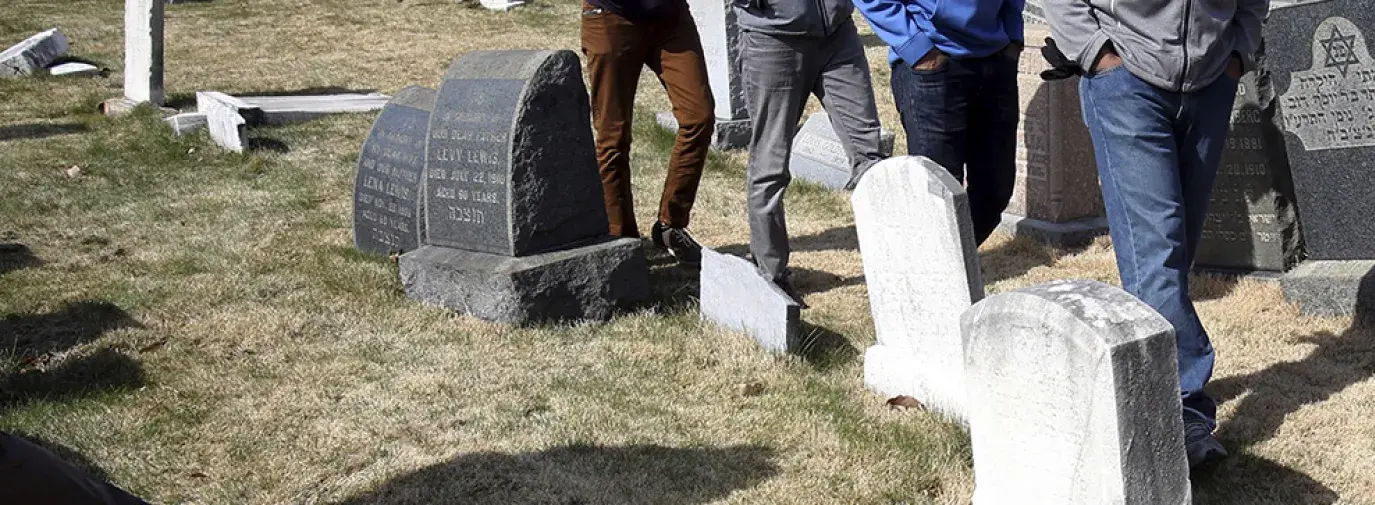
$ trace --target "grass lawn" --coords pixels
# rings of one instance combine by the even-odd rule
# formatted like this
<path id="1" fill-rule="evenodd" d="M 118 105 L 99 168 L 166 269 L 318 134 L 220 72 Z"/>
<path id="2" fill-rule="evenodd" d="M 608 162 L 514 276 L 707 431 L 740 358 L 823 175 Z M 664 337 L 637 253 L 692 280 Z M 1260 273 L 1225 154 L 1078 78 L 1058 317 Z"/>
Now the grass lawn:
<path id="1" fill-rule="evenodd" d="M 114 120 L 93 114 L 98 101 L 121 94 L 122 2 L 11 0 L 0 13 L 0 46 L 59 24 L 73 41 L 71 54 L 116 69 L 109 78 L 0 80 L 0 285 L 0 429 L 29 436 L 154 502 L 208 504 L 365 503 L 968 503 L 974 482 L 967 433 L 927 413 L 891 411 L 861 384 L 862 350 L 875 341 L 847 197 L 796 184 L 787 197 L 798 285 L 813 308 L 804 312 L 809 345 L 801 357 L 768 355 L 746 338 L 698 322 L 694 273 L 651 255 L 656 303 L 604 325 L 511 329 L 410 302 L 401 293 L 392 261 L 355 252 L 350 243 L 353 164 L 374 115 L 354 115 L 250 132 L 257 150 L 243 155 L 224 153 L 202 136 L 175 138 L 150 110 Z M 1213 390 L 1222 400 L 1220 437 L 1235 455 L 1216 473 L 1195 481 L 1197 504 L 1375 504 L 1375 331 L 1351 328 L 1351 320 L 1300 317 L 1269 282 L 1199 276 L 1199 309 L 1220 353 Z M 166 81 L 172 105 L 187 105 L 196 90 L 240 94 L 331 89 L 395 91 L 410 83 L 434 86 L 454 55 L 485 48 L 577 48 L 577 2 L 557 0 L 502 14 L 441 0 L 237 0 L 167 6 Z M 1110 246 L 1105 239 L 1080 252 L 1057 251 L 1026 241 L 996 236 L 980 251 L 990 294 L 1072 276 L 1117 282 Z M 738 254 L 747 248 L 742 153 L 712 155 L 692 227 L 705 244 Z M 635 152 L 636 204 L 645 220 L 653 214 L 671 138 L 651 127 L 653 112 L 668 107 L 662 92 L 648 73 L 642 81 Z M 888 89 L 883 47 L 868 47 L 885 125 L 901 134 Z"/>

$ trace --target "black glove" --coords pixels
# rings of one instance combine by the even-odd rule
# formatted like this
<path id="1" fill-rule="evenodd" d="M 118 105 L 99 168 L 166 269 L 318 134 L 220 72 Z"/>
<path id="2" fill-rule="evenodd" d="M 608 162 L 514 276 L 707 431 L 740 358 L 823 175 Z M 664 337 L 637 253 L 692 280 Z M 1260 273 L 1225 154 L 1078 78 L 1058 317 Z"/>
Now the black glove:
<path id="1" fill-rule="evenodd" d="M 1066 79 L 1075 76 L 1081 76 L 1085 74 L 1084 70 L 1078 63 L 1071 60 L 1058 48 L 1054 40 L 1048 37 L 1045 41 L 1045 45 L 1041 50 L 1042 56 L 1052 68 L 1044 71 L 1040 75 L 1043 80 L 1050 81 Z"/>

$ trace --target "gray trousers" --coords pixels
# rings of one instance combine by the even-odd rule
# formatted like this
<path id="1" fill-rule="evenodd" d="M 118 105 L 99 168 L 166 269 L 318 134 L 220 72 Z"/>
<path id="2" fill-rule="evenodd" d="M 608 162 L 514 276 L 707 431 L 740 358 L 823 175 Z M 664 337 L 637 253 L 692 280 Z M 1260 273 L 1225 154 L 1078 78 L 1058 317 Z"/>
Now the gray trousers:
<path id="1" fill-rule="evenodd" d="M 762 276 L 775 281 L 787 279 L 790 250 L 786 225 L 783 198 L 790 181 L 789 156 L 794 136 L 809 96 L 816 95 L 828 113 L 856 177 L 880 160 L 880 129 L 867 58 L 853 22 L 848 21 L 829 37 L 783 36 L 746 31 L 741 36 L 741 53 L 746 95 L 753 124 L 747 175 L 748 210 L 751 233 L 750 248 Z"/>

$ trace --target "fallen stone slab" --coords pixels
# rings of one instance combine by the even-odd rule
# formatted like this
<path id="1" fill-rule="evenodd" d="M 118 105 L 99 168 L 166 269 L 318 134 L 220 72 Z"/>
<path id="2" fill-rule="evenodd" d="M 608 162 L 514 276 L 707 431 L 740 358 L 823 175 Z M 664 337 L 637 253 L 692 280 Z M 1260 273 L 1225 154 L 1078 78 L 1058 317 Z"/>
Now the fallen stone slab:
<path id="1" fill-rule="evenodd" d="M 1280 282 L 1282 291 L 1286 299 L 1297 305 L 1302 314 L 1328 317 L 1343 316 L 1354 316 L 1358 322 L 1375 321 L 1375 260 L 1311 260 L 1303 263 L 1282 277 Z"/>
<path id="2" fill-rule="evenodd" d="M 250 96 L 237 98 L 250 107 L 256 108 L 262 111 L 261 121 L 263 124 L 280 125 L 311 120 L 332 114 L 349 113 L 363 113 L 381 110 L 392 97 L 377 93 L 360 94 L 309 95 L 297 96 Z"/>
<path id="3" fill-rule="evenodd" d="M 164 118 L 164 120 L 173 130 L 178 135 L 185 135 L 208 127 L 208 119 L 205 113 L 194 112 L 192 113 L 184 113 Z"/>
<path id="4" fill-rule="evenodd" d="M 786 352 L 796 349 L 800 328 L 800 305 L 778 287 L 761 276 L 751 262 L 745 259 L 703 248 L 700 275 L 700 317 L 728 329 L 747 334 L 769 351 Z"/>
<path id="5" fill-rule="evenodd" d="M 59 28 L 54 28 L 33 36 L 11 47 L 0 53 L 0 77 L 14 77 L 31 75 L 46 68 L 59 57 L 66 53 L 69 48 L 69 41 Z"/>
<path id="6" fill-rule="evenodd" d="M 234 152 L 242 152 L 247 149 L 246 127 L 248 122 L 245 118 L 244 112 L 255 112 L 255 109 L 237 98 L 218 92 L 196 92 L 197 112 L 205 115 L 211 138 L 217 145 Z"/>
<path id="7" fill-rule="evenodd" d="M 507 11 L 524 5 L 527 3 L 522 0 L 480 0 L 480 4 L 485 8 L 489 10 L 502 11 Z"/>
<path id="8" fill-rule="evenodd" d="M 52 66 L 48 69 L 50 74 L 54 76 L 77 77 L 88 77 L 101 75 L 102 71 L 99 67 L 85 63 L 75 62 L 70 62 Z"/>

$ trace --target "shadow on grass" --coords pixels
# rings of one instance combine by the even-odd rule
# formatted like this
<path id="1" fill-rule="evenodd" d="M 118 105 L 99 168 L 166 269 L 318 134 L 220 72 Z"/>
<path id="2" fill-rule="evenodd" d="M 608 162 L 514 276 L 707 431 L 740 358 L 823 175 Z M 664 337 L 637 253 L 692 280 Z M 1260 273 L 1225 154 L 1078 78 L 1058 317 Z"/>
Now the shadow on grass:
<path id="1" fill-rule="evenodd" d="M 803 295 L 821 293 L 844 287 L 864 284 L 866 278 L 862 275 L 845 277 L 827 272 L 813 269 L 797 267 L 791 267 L 793 283 L 799 294 Z"/>
<path id="2" fill-rule="evenodd" d="M 486 452 L 469 454 L 401 476 L 368 493 L 342 501 L 338 505 L 462 503 L 545 504 L 647 503 L 665 505 L 683 505 L 707 503 L 724 498 L 738 490 L 749 489 L 779 473 L 773 449 L 761 446 L 672 448 L 655 445 L 639 445 L 616 447 L 574 445 L 535 452 L 512 454 Z"/>
<path id="3" fill-rule="evenodd" d="M 17 243 L 0 243 L 0 276 L 13 271 L 41 266 L 42 261 L 33 255 L 31 251 L 27 246 Z"/>
<path id="4" fill-rule="evenodd" d="M 35 123 L 0 126 L 0 142 L 16 140 L 30 140 L 88 132 L 90 127 L 83 123 L 71 122 L 69 123 Z"/>
<path id="5" fill-rule="evenodd" d="M 1332 505 L 1341 498 L 1336 492 L 1306 474 L 1253 455 L 1243 453 L 1233 455 L 1208 471 L 1191 476 L 1194 505 Z"/>
<path id="6" fill-rule="evenodd" d="M 71 304 L 56 312 L 45 314 L 8 316 L 0 320 L 0 348 L 7 350 L 15 360 L 12 366 L 0 371 L 0 411 L 37 400 L 57 400 L 111 391 L 136 389 L 146 383 L 141 365 L 135 360 L 114 349 L 107 348 L 85 355 L 62 355 L 69 349 L 96 340 L 110 330 L 142 326 L 120 308 L 107 302 L 84 301 Z"/>
<path id="7" fill-rule="evenodd" d="M 992 248 L 983 249 L 978 252 L 983 280 L 986 285 L 1021 276 L 1036 267 L 1053 265 L 1064 254 L 1072 254 L 1086 249 L 1088 245 L 1065 249 L 1058 249 L 1040 242 L 1031 237 L 1017 236 Z"/>
<path id="8" fill-rule="evenodd" d="M 700 292 L 700 271 L 697 267 L 682 265 L 672 256 L 649 245 L 646 240 L 644 249 L 649 266 L 650 285 L 652 291 L 651 300 L 648 305 L 661 313 L 677 313 L 695 309 Z"/>
<path id="9" fill-rule="evenodd" d="M 89 459 L 74 450 L 53 442 L 33 436 L 0 432 L 0 467 L 6 470 L 0 473 L 0 496 L 8 499 L 7 503 L 40 504 L 139 505 L 148 505 L 144 501 L 107 482 L 108 474 Z"/>
<path id="10" fill-rule="evenodd" d="M 807 363 L 818 370 L 825 371 L 834 370 L 852 362 L 859 358 L 861 352 L 842 335 L 827 328 L 803 321 L 801 325 L 799 340 L 795 352 Z"/>
<path id="11" fill-rule="evenodd" d="M 289 145 L 282 141 L 277 139 L 265 137 L 252 137 L 248 139 L 248 151 L 268 151 L 280 154 L 288 154 L 291 150 Z"/>

